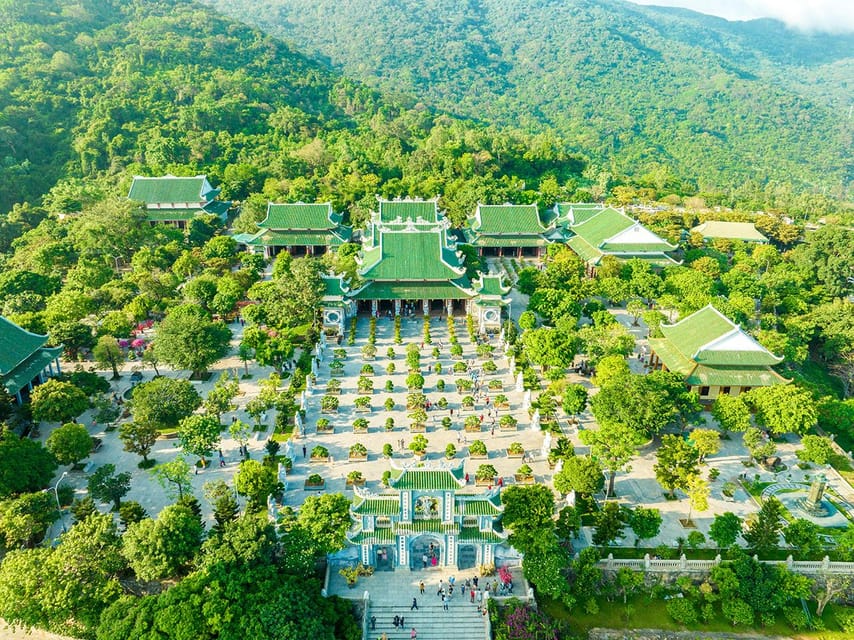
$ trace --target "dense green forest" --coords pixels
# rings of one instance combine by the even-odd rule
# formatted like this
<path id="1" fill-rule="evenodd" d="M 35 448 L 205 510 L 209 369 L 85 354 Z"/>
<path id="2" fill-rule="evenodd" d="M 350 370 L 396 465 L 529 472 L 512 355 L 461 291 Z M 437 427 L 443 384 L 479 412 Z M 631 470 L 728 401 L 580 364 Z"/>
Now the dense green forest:
<path id="1" fill-rule="evenodd" d="M 517 123 L 530 130 L 552 129 L 612 174 L 654 175 L 661 182 L 672 176 L 695 181 L 700 190 L 714 190 L 750 181 L 779 183 L 839 196 L 848 195 L 851 179 L 847 86 L 854 47 L 851 35 L 799 34 L 770 19 L 735 23 L 687 11 L 638 6 L 619 0 L 517 0 L 382 0 L 369 2 L 328 0 L 203 0 L 326 57 L 346 73 L 393 93 L 407 94 L 452 112 L 497 123 Z"/>

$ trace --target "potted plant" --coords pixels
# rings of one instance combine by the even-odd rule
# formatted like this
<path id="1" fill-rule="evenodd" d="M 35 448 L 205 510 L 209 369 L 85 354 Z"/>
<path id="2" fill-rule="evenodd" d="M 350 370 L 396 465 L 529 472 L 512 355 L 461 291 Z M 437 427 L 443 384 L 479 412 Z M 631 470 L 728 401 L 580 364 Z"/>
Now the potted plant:
<path id="1" fill-rule="evenodd" d="M 382 475 L 381 480 L 382 485 L 386 487 L 390 487 L 391 471 L 389 470 L 385 470 Z"/>
<path id="2" fill-rule="evenodd" d="M 384 388 L 385 388 L 385 391 L 390 393 L 394 391 L 394 386 L 393 381 L 389 379 L 390 380 L 386 380 Z"/>
<path id="3" fill-rule="evenodd" d="M 361 443 L 354 443 L 349 449 L 349 460 L 366 460 L 368 456 L 367 448 Z"/>
<path id="4" fill-rule="evenodd" d="M 450 349 L 450 354 L 453 359 L 457 360 L 462 358 L 463 354 L 463 349 L 461 345 L 457 342 L 453 342 Z"/>
<path id="5" fill-rule="evenodd" d="M 390 360 L 394 360 L 396 356 L 395 350 L 391 347 L 389 347 L 387 351 L 387 358 Z"/>
<path id="6" fill-rule="evenodd" d="M 310 462 L 329 462 L 329 452 L 327 448 L 321 445 L 317 445 L 310 451 Z"/>
<path id="7" fill-rule="evenodd" d="M 434 371 L 437 375 L 441 375 L 443 371 L 443 367 L 441 363 L 437 362 L 434 366 Z"/>
<path id="8" fill-rule="evenodd" d="M 359 573 L 357 567 L 344 567 L 339 570 L 339 574 L 344 578 L 349 588 L 354 588 L 358 581 Z"/>
<path id="9" fill-rule="evenodd" d="M 355 316 L 351 318 L 350 323 L 349 330 L 347 338 L 347 344 L 351 346 L 355 344 L 357 319 Z"/>
<path id="10" fill-rule="evenodd" d="M 329 419 L 325 418 L 319 418 L 316 424 L 316 431 L 319 433 L 332 432 L 334 429 Z"/>
<path id="11" fill-rule="evenodd" d="M 443 427 L 446 431 L 450 429 L 452 425 L 452 421 L 450 417 L 446 416 L 442 419 L 441 423 Z"/>
<path id="12" fill-rule="evenodd" d="M 507 454 L 509 458 L 521 458 L 525 455 L 525 450 L 523 446 L 520 442 L 512 442 L 507 449 Z"/>
<path id="13" fill-rule="evenodd" d="M 368 377 L 372 377 L 375 372 L 374 366 L 369 364 L 365 364 L 361 367 L 360 374 L 363 376 Z"/>
<path id="14" fill-rule="evenodd" d="M 413 453 L 414 457 L 419 460 L 423 458 L 426 452 L 428 441 L 424 435 L 420 434 L 416 434 L 413 438 L 408 447 Z"/>
<path id="15" fill-rule="evenodd" d="M 343 374 L 344 366 L 343 361 L 335 359 L 330 364 L 330 374 L 333 376 L 339 376 Z"/>
<path id="16" fill-rule="evenodd" d="M 354 433 L 366 433 L 368 430 L 369 424 L 367 419 L 363 418 L 358 418 L 353 421 L 353 427 Z"/>
<path id="17" fill-rule="evenodd" d="M 447 409 L 448 405 L 448 401 L 445 397 L 441 397 L 437 402 L 437 406 L 442 410 Z"/>
<path id="18" fill-rule="evenodd" d="M 462 407 L 466 409 L 470 409 L 474 407 L 475 401 L 473 397 L 469 395 L 462 398 L 461 403 Z"/>
<path id="19" fill-rule="evenodd" d="M 493 346 L 487 343 L 481 343 L 476 347 L 476 351 L 477 355 L 480 359 L 486 359 L 490 358 L 494 350 Z"/>
<path id="20" fill-rule="evenodd" d="M 488 388 L 492 391 L 499 391 L 503 390 L 504 386 L 503 382 L 499 379 L 493 379 L 488 382 Z"/>
<path id="21" fill-rule="evenodd" d="M 478 416 L 472 415 L 465 418 L 464 426 L 465 432 L 480 432 L 482 427 L 481 421 Z"/>
<path id="22" fill-rule="evenodd" d="M 407 410 L 411 410 L 426 407 L 426 396 L 422 393 L 411 393 L 407 395 L 406 406 Z"/>
<path id="23" fill-rule="evenodd" d="M 514 417 L 510 415 L 503 415 L 499 420 L 499 429 L 503 431 L 516 431 L 518 422 Z"/>
<path id="24" fill-rule="evenodd" d="M 452 368 L 454 374 L 459 375 L 465 374 L 468 370 L 468 366 L 466 362 L 462 361 L 457 361 L 459 362 L 455 362 Z"/>
<path id="25" fill-rule="evenodd" d="M 316 490 L 323 489 L 325 482 L 321 475 L 314 473 L 316 474 L 310 474 L 306 479 L 304 485 L 304 490 Z"/>
<path id="26" fill-rule="evenodd" d="M 384 407 L 386 411 L 392 411 L 394 408 L 395 404 L 393 398 L 389 397 L 384 401 Z"/>
<path id="27" fill-rule="evenodd" d="M 386 367 L 386 371 L 387 375 L 393 375 L 396 371 L 396 366 L 394 362 L 390 362 Z"/>
<path id="28" fill-rule="evenodd" d="M 341 348 L 335 348 L 332 353 L 334 359 L 342 360 L 346 359 L 347 353 L 345 349 Z"/>
<path id="29" fill-rule="evenodd" d="M 348 473 L 346 477 L 346 486 L 361 486 L 365 484 L 365 479 L 361 471 L 353 470 Z"/>
<path id="30" fill-rule="evenodd" d="M 417 373 L 412 373 L 407 376 L 406 381 L 407 388 L 410 392 L 419 390 L 423 389 L 424 383 L 424 378 L 421 374 Z"/>
<path id="31" fill-rule="evenodd" d="M 389 431 L 393 430 L 395 425 L 394 418 L 390 417 L 388 417 L 385 422 L 385 428 L 388 432 Z"/>
<path id="32" fill-rule="evenodd" d="M 438 379 L 436 383 L 436 386 L 437 390 L 441 392 L 445 390 L 446 382 L 442 379 Z"/>
<path id="33" fill-rule="evenodd" d="M 426 431 L 426 423 L 428 419 L 428 415 L 424 409 L 417 409 L 408 415 L 412 422 L 410 425 L 410 431 L 415 432 L 421 432 Z"/>
<path id="34" fill-rule="evenodd" d="M 455 382 L 458 393 L 462 394 L 471 391 L 474 385 L 472 380 L 468 378 L 458 378 Z"/>
<path id="35" fill-rule="evenodd" d="M 432 357 L 435 358 L 439 358 L 440 356 L 440 351 L 438 347 L 433 347 L 432 352 Z"/>
<path id="36" fill-rule="evenodd" d="M 474 440 L 469 446 L 469 456 L 473 459 L 484 459 L 488 457 L 487 448 L 485 444 L 482 440 Z"/>
<path id="37" fill-rule="evenodd" d="M 377 350 L 375 344 L 369 342 L 362 347 L 361 352 L 364 359 L 368 360 L 372 360 L 375 358 Z"/>
<path id="38" fill-rule="evenodd" d="M 393 455 L 393 448 L 391 444 L 390 443 L 386 443 L 385 445 L 384 443 L 382 450 L 383 456 L 387 458 L 391 458 Z"/>
<path id="39" fill-rule="evenodd" d="M 475 477 L 476 485 L 491 485 L 495 483 L 495 478 L 498 474 L 494 466 L 490 464 L 480 464 L 475 473 Z"/>
<path id="40" fill-rule="evenodd" d="M 369 395 L 373 393 L 373 382 L 369 377 L 359 376 L 357 383 L 357 393 L 365 395 Z"/>
<path id="41" fill-rule="evenodd" d="M 483 372 L 489 374 L 493 374 L 497 372 L 498 368 L 496 364 L 493 360 L 488 360 L 482 364 L 482 368 Z"/>
<path id="42" fill-rule="evenodd" d="M 341 380 L 336 378 L 331 378 L 328 382 L 326 386 L 326 395 L 339 395 L 341 390 Z"/>
<path id="43" fill-rule="evenodd" d="M 445 457 L 450 460 L 456 456 L 456 448 L 454 444 L 450 443 L 446 446 L 445 453 Z"/>
<path id="44" fill-rule="evenodd" d="M 509 408 L 509 401 L 506 395 L 500 394 L 494 398 L 494 405 L 498 408 L 504 409 Z"/>
<path id="45" fill-rule="evenodd" d="M 524 464 L 518 468 L 514 476 L 515 482 L 522 484 L 529 484 L 533 483 L 534 479 L 534 475 L 530 465 Z"/>
<path id="46" fill-rule="evenodd" d="M 354 404 L 356 411 L 361 412 L 371 412 L 371 396 L 362 396 L 355 399 Z"/>
<path id="47" fill-rule="evenodd" d="M 337 413 L 339 406 L 339 399 L 334 396 L 324 395 L 321 399 L 321 411 L 324 413 Z"/>

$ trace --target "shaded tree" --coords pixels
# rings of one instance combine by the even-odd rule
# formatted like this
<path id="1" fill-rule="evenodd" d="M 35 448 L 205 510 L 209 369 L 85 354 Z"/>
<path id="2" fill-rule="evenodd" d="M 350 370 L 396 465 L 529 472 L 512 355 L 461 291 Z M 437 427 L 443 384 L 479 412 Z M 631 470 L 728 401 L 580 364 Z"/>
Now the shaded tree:
<path id="1" fill-rule="evenodd" d="M 75 423 L 67 423 L 55 429 L 48 437 L 45 444 L 47 448 L 54 456 L 60 464 L 67 464 L 74 465 L 90 454 L 92 447 L 92 439 L 85 426 Z"/>
<path id="2" fill-rule="evenodd" d="M 209 366 L 228 353 L 231 332 L 224 323 L 212 321 L 208 313 L 196 305 L 186 304 L 173 307 L 157 328 L 154 343 L 154 348 L 158 358 L 178 369 L 190 369 L 196 378 L 202 378 Z"/>
<path id="3" fill-rule="evenodd" d="M 201 546 L 203 537 L 203 526 L 192 510 L 180 505 L 171 505 L 164 508 L 155 520 L 148 518 L 129 525 L 123 537 L 123 554 L 140 580 L 156 580 L 175 576 L 192 561 Z"/>
<path id="4" fill-rule="evenodd" d="M 85 393 L 70 383 L 50 378 L 48 381 L 36 387 L 31 394 L 31 407 L 33 418 L 38 421 L 57 422 L 63 423 L 68 422 L 83 413 L 89 406 L 89 401 Z"/>
<path id="5" fill-rule="evenodd" d="M 111 368 L 113 373 L 112 379 L 116 380 L 121 377 L 117 368 L 124 362 L 125 357 L 123 352 L 119 346 L 117 341 L 113 336 L 105 335 L 99 338 L 93 349 L 92 354 L 97 365 L 101 368 Z"/>
<path id="6" fill-rule="evenodd" d="M 119 511 L 121 504 L 121 500 L 130 490 L 131 473 L 125 472 L 117 474 L 115 465 L 108 463 L 99 467 L 88 479 L 88 491 L 92 497 L 106 503 L 112 502 L 114 511 Z"/>

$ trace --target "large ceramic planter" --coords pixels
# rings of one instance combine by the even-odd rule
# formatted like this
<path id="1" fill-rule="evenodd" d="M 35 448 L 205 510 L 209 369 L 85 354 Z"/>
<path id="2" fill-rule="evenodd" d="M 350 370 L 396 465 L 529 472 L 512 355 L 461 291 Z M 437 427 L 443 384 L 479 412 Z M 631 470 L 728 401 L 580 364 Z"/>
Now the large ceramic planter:
<path id="1" fill-rule="evenodd" d="M 535 479 L 533 475 L 523 475 L 516 474 L 514 477 L 516 484 L 535 484 Z"/>
<path id="2" fill-rule="evenodd" d="M 319 484 L 314 484 L 304 483 L 304 490 L 309 491 L 317 491 L 325 489 L 325 481 Z"/>
<path id="3" fill-rule="evenodd" d="M 348 457 L 349 461 L 355 462 L 360 461 L 366 461 L 368 457 L 367 455 L 356 455 L 350 454 Z"/>
<path id="4" fill-rule="evenodd" d="M 511 453 L 508 449 L 507 452 L 507 457 L 511 459 L 520 459 L 524 457 L 524 452 L 520 453 Z"/>
<path id="5" fill-rule="evenodd" d="M 310 463 L 328 463 L 330 459 L 329 457 L 310 457 L 309 460 Z"/>

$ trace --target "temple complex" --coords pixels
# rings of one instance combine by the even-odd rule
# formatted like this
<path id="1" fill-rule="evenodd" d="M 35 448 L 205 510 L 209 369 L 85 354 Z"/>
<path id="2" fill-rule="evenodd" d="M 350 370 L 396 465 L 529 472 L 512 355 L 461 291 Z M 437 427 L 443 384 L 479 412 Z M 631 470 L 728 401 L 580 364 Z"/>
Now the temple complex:
<path id="1" fill-rule="evenodd" d="M 232 202 L 216 200 L 221 190 L 212 188 L 205 175 L 190 177 L 179 177 L 168 175 L 160 177 L 148 177 L 134 176 L 127 199 L 143 202 L 149 223 L 165 223 L 184 229 L 190 220 L 199 215 L 206 214 L 213 214 L 224 220 Z"/>
<path id="2" fill-rule="evenodd" d="M 470 226 L 466 233 L 468 243 L 477 248 L 479 255 L 487 257 L 491 256 L 504 257 L 528 257 L 539 258 L 543 256 L 545 246 L 551 242 L 565 240 L 564 235 L 555 223 L 556 217 L 553 212 L 548 212 L 546 223 L 540 215 L 537 204 L 521 205 L 506 204 L 500 205 L 490 205 L 478 204 L 473 218 L 469 221 Z"/>
<path id="3" fill-rule="evenodd" d="M 258 224 L 260 231 L 253 235 L 242 234 L 234 239 L 254 250 L 263 251 L 266 258 L 273 258 L 281 251 L 286 251 L 294 257 L 308 255 L 320 255 L 349 241 L 353 232 L 350 228 L 342 225 L 342 215 L 334 212 L 331 203 L 309 204 L 301 203 L 283 204 L 269 203 L 265 219 Z"/>

